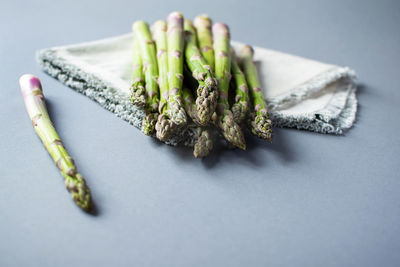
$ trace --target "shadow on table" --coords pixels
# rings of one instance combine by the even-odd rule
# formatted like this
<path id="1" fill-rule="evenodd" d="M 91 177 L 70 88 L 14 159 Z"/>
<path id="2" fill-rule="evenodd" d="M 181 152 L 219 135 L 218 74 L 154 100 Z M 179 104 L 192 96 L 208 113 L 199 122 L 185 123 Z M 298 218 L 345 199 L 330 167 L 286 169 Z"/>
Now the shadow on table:
<path id="1" fill-rule="evenodd" d="M 209 157 L 203 159 L 204 166 L 208 168 L 212 168 L 218 165 L 221 160 L 226 160 L 224 154 L 230 154 L 229 156 L 239 158 L 232 163 L 239 164 L 248 165 L 252 167 L 256 167 L 265 166 L 266 162 L 264 158 L 266 155 L 263 151 L 271 152 L 281 158 L 284 162 L 288 163 L 295 160 L 291 151 L 290 143 L 287 139 L 287 131 L 284 129 L 274 128 L 274 138 L 272 144 L 266 141 L 256 137 L 247 130 L 245 134 L 247 145 L 247 150 L 245 151 L 237 149 L 228 149 L 225 144 L 218 146 Z"/>
<path id="2" fill-rule="evenodd" d="M 361 119 L 362 119 L 362 110 L 364 107 L 360 100 L 362 100 L 364 96 L 368 96 L 369 95 L 375 99 L 378 99 L 379 96 L 377 92 L 380 90 L 372 90 L 374 89 L 370 87 L 365 84 L 358 84 L 357 87 L 356 95 L 358 104 L 357 105 L 357 111 L 354 125 L 353 126 L 353 127 L 357 126 L 357 122 Z M 348 132 L 346 131 L 344 135 Z M 351 128 L 348 130 L 351 131 Z"/>
<path id="3" fill-rule="evenodd" d="M 285 163 L 289 163 L 295 160 L 294 155 L 291 150 L 291 145 L 287 137 L 287 129 L 274 128 L 274 137 L 273 144 L 253 136 L 250 132 L 246 131 L 245 136 L 247 144 L 247 150 L 245 151 L 235 148 L 232 149 L 227 146 L 226 141 L 222 138 L 215 138 L 214 143 L 214 147 L 209 156 L 201 159 L 194 158 L 193 153 L 193 148 L 181 146 L 175 147 L 168 147 L 168 151 L 175 157 L 178 157 L 180 161 L 184 162 L 201 161 L 204 167 L 209 168 L 214 168 L 218 166 L 221 161 L 230 162 L 233 164 L 243 164 L 244 166 L 255 167 L 265 166 L 265 155 L 264 150 L 270 151 L 272 153 L 279 156 Z M 158 146 L 165 145 L 154 139 L 154 144 Z"/>

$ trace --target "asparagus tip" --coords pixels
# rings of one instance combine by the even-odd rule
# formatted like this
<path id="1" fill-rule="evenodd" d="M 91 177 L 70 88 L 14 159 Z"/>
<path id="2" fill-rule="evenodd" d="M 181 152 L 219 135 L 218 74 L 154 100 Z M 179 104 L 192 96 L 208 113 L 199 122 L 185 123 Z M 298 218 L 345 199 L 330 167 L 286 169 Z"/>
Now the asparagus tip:
<path id="1" fill-rule="evenodd" d="M 160 20 L 155 21 L 153 25 L 153 26 L 157 26 L 161 28 L 162 29 L 166 28 L 166 22 L 164 20 L 160 19 Z"/>
<path id="2" fill-rule="evenodd" d="M 243 150 L 246 150 L 246 144 L 243 133 L 239 125 L 234 121 L 232 112 L 230 110 L 226 110 L 219 116 L 218 117 L 218 121 L 217 123 L 220 128 L 222 131 L 222 133 L 227 141 L 233 144 L 237 147 Z"/>
<path id="3" fill-rule="evenodd" d="M 169 23 L 173 22 L 177 23 L 175 22 L 182 23 L 183 21 L 183 17 L 182 13 L 177 11 L 174 11 L 170 13 L 167 17 L 167 22 Z"/>
<path id="4" fill-rule="evenodd" d="M 145 115 L 142 121 L 142 132 L 148 136 L 153 134 L 155 129 L 155 127 L 157 120 L 158 114 L 156 113 L 150 113 Z"/>
<path id="5" fill-rule="evenodd" d="M 210 29 L 211 27 L 211 21 L 210 17 L 206 14 L 203 14 L 196 16 L 193 22 L 196 27 L 201 27 L 203 24 L 203 27 Z"/>
<path id="6" fill-rule="evenodd" d="M 91 210 L 92 206 L 92 201 L 90 191 L 85 181 L 82 176 L 78 173 L 76 173 L 72 176 L 68 175 L 69 174 L 62 173 L 65 179 L 65 184 L 67 189 L 71 194 L 74 201 L 80 208 L 87 212 Z"/>
<path id="7" fill-rule="evenodd" d="M 158 117 L 157 122 L 155 126 L 156 133 L 156 137 L 161 141 L 165 141 L 169 139 L 173 134 L 175 130 L 176 126 L 169 118 L 166 114 L 161 113 Z"/>
<path id="8" fill-rule="evenodd" d="M 264 114 L 256 114 L 258 115 L 254 115 L 250 116 L 249 123 L 250 129 L 253 134 L 260 138 L 272 143 L 272 138 L 273 132 L 271 127 L 272 123 L 268 116 Z"/>
<path id="9" fill-rule="evenodd" d="M 209 16 L 206 14 L 200 14 L 195 17 L 193 21 L 195 25 L 206 23 L 207 25 L 211 26 L 211 21 L 210 16 Z"/>
<path id="10" fill-rule="evenodd" d="M 135 30 L 135 28 L 136 28 L 142 25 L 148 25 L 146 21 L 140 20 L 136 21 L 132 24 L 132 29 Z"/>
<path id="11" fill-rule="evenodd" d="M 213 143 L 212 141 L 210 132 L 207 130 L 201 130 L 201 128 L 199 128 L 201 132 L 195 144 L 193 153 L 196 158 L 199 158 L 206 157 L 210 152 L 213 148 Z"/>
<path id="12" fill-rule="evenodd" d="M 137 106 L 144 107 L 146 104 L 145 89 L 143 86 L 135 84 L 133 84 L 130 89 L 131 93 L 131 98 L 130 98 L 132 103 Z"/>
<path id="13" fill-rule="evenodd" d="M 235 122 L 237 123 L 241 123 L 245 118 L 247 114 L 248 108 L 248 103 L 246 102 L 242 102 L 243 101 L 233 104 L 232 108 L 231 108 Z"/>
<path id="14" fill-rule="evenodd" d="M 248 45 L 244 45 L 241 50 L 241 56 L 244 57 L 250 57 L 252 58 L 254 54 L 254 48 L 253 50 L 252 46 Z"/>
<path id="15" fill-rule="evenodd" d="M 225 24 L 220 22 L 216 22 L 212 27 L 212 32 L 215 37 L 222 35 L 229 39 L 230 38 L 229 29 L 228 25 Z"/>
<path id="16" fill-rule="evenodd" d="M 214 89 L 213 90 L 211 86 L 199 86 L 197 90 L 196 107 L 196 120 L 199 124 L 204 126 L 204 125 L 208 124 L 215 110 L 217 103 L 218 95 L 218 91 Z"/>
<path id="17" fill-rule="evenodd" d="M 169 107 L 168 114 L 170 118 L 171 121 L 177 125 L 182 126 L 180 125 L 185 125 L 187 122 L 187 118 L 186 113 L 184 109 L 178 102 L 179 101 L 174 101 L 169 103 Z"/>
<path id="18" fill-rule="evenodd" d="M 22 93 L 24 93 L 23 94 L 25 98 L 26 93 L 28 93 L 36 89 L 38 89 L 42 90 L 41 82 L 40 82 L 39 78 L 31 74 L 25 74 L 20 77 L 19 81 Z"/>

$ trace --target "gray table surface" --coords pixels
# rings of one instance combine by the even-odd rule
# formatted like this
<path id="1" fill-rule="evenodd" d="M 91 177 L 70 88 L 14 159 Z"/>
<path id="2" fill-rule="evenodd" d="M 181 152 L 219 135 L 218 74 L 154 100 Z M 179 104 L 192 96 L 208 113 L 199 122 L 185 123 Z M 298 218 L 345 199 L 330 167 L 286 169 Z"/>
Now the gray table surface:
<path id="1" fill-rule="evenodd" d="M 1 82 L 0 143 L 0 266 L 400 266 L 400 182 L 399 178 L 400 126 L 399 112 L 400 80 L 399 66 L 400 58 L 400 5 L 398 1 L 175 1 L 29 1 L 3 1 L 0 10 L 0 78 Z M 88 99 L 41 72 L 33 57 L 36 49 L 98 39 L 129 32 L 133 20 L 144 19 L 151 22 L 164 17 L 172 10 L 179 10 L 189 17 L 206 12 L 215 20 L 229 23 L 234 39 L 318 60 L 354 68 L 359 76 L 359 111 L 356 124 L 345 136 L 332 136 L 288 129 L 277 129 L 274 144 L 270 145 L 250 137 L 247 152 L 218 149 L 206 160 L 193 159 L 190 149 L 168 147 L 153 140 Z M 90 186 L 98 210 L 96 215 L 86 215 L 73 204 L 53 163 L 34 132 L 24 107 L 18 83 L 19 75 L 32 72 L 41 78 L 49 105 L 49 111 L 66 146 Z"/>

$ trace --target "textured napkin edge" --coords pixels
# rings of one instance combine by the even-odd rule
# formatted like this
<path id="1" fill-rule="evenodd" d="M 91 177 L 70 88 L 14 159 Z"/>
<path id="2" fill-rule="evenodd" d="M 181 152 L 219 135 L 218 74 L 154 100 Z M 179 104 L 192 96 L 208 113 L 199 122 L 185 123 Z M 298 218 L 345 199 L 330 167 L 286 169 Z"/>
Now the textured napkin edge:
<path id="1" fill-rule="evenodd" d="M 270 112 L 271 119 L 275 127 L 288 128 L 293 128 L 327 134 L 332 134 L 341 135 L 353 126 L 356 118 L 357 107 L 356 88 L 355 84 L 350 84 L 348 88 L 349 90 L 348 96 L 345 102 L 345 106 L 339 110 L 338 106 L 336 111 L 341 110 L 337 115 L 333 117 L 326 114 L 317 113 L 299 114 L 300 115 L 284 114 L 279 111 Z M 334 98 L 329 105 L 333 107 L 339 100 Z"/>
<path id="2" fill-rule="evenodd" d="M 358 104 L 356 96 L 357 87 L 356 82 L 357 77 L 356 72 L 348 67 L 336 67 L 318 75 L 301 85 L 285 93 L 268 100 L 268 106 L 270 110 L 270 115 L 273 122 L 274 126 L 279 127 L 293 128 L 311 131 L 320 133 L 341 135 L 351 128 L 355 122 Z M 321 93 L 331 84 L 338 81 L 338 88 L 326 106 L 320 110 L 311 113 L 287 114 L 278 110 L 294 105 Z"/>

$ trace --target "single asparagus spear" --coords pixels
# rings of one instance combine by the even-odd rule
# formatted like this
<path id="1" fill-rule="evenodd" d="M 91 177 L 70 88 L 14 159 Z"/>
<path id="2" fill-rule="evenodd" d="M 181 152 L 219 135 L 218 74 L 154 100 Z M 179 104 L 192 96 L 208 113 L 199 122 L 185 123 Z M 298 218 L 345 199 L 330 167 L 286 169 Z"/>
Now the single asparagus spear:
<path id="1" fill-rule="evenodd" d="M 213 147 L 213 143 L 210 132 L 207 128 L 203 127 L 197 127 L 196 131 L 198 136 L 195 142 L 193 154 L 197 158 L 205 157 L 209 154 Z M 183 100 L 185 109 L 187 113 L 192 119 L 196 118 L 196 105 L 193 98 L 192 93 L 188 88 L 189 87 L 183 86 Z"/>
<path id="2" fill-rule="evenodd" d="M 156 133 L 157 138 L 163 141 L 168 140 L 172 135 L 176 127 L 176 126 L 170 119 L 167 112 L 168 108 L 168 65 L 167 42 L 167 37 L 166 33 L 167 29 L 167 25 L 165 21 L 159 20 L 154 23 L 153 28 L 153 36 L 156 43 L 158 64 L 159 78 L 160 97 L 159 110 L 159 114 L 157 122 L 155 127 Z"/>
<path id="3" fill-rule="evenodd" d="M 235 122 L 239 124 L 245 119 L 248 111 L 249 102 L 248 98 L 248 88 L 245 76 L 240 68 L 233 48 L 231 48 L 231 58 L 232 74 L 235 87 L 235 102 L 231 108 L 234 118 Z"/>
<path id="4" fill-rule="evenodd" d="M 252 102 L 253 109 L 250 113 L 248 121 L 248 125 L 252 133 L 260 138 L 264 139 L 272 143 L 272 129 L 271 127 L 272 123 L 268 115 L 267 108 L 257 75 L 257 70 L 253 60 L 254 51 L 252 47 L 246 44 L 241 51 L 241 57 L 244 71 L 248 85 L 249 85 Z"/>
<path id="5" fill-rule="evenodd" d="M 214 70 L 215 62 L 214 55 L 214 51 L 212 45 L 212 38 L 211 27 L 212 23 L 210 18 L 205 14 L 204 14 L 196 17 L 195 16 L 194 22 L 195 28 L 196 26 L 199 48 L 200 46 L 201 53 L 212 70 Z"/>
<path id="6" fill-rule="evenodd" d="M 228 26 L 222 23 L 217 23 L 213 25 L 212 29 L 214 41 L 215 61 L 215 74 L 219 84 L 218 85 L 219 95 L 216 116 L 213 115 L 213 119 L 216 124 L 222 131 L 222 133 L 227 141 L 244 150 L 246 149 L 246 146 L 242 130 L 238 124 L 234 120 L 232 112 L 229 109 L 228 95 L 229 87 L 229 83 L 231 78 L 230 69 L 231 71 L 230 48 L 230 39 Z"/>
<path id="7" fill-rule="evenodd" d="M 183 69 L 183 51 L 184 47 L 183 30 L 183 17 L 181 13 L 177 12 L 173 12 L 168 15 L 167 19 L 168 29 L 167 33 L 168 53 L 168 69 L 169 73 L 168 75 L 169 87 L 168 110 L 169 116 L 172 121 L 179 126 L 184 126 L 187 122 L 186 114 L 183 107 L 182 98 Z"/>
<path id="8" fill-rule="evenodd" d="M 133 82 L 130 89 L 131 93 L 131 100 L 133 104 L 139 106 L 143 107 L 146 105 L 145 86 L 143 72 L 143 68 L 139 45 L 138 40 L 137 38 L 134 38 L 133 45 Z"/>
<path id="9" fill-rule="evenodd" d="M 213 113 L 214 113 L 217 102 L 218 93 L 217 92 L 217 83 L 211 71 L 210 67 L 202 56 L 198 47 L 197 46 L 197 41 L 195 29 L 191 21 L 186 19 L 184 20 L 185 37 L 185 56 L 186 62 L 195 79 L 198 81 L 199 85 L 197 92 L 196 105 L 197 109 L 195 121 L 201 125 L 207 125 L 209 122 Z"/>
<path id="10" fill-rule="evenodd" d="M 79 207 L 86 211 L 90 210 L 92 206 L 90 191 L 84 179 L 77 171 L 73 159 L 69 156 L 62 143 L 60 138 L 55 129 L 48 114 L 40 81 L 37 77 L 29 74 L 26 74 L 21 77 L 19 81 L 26 108 L 35 130 L 41 139 L 45 147 L 53 159 L 65 180 L 65 184 L 67 189 L 71 194 L 74 201 Z"/>
<path id="11" fill-rule="evenodd" d="M 159 97 L 158 80 L 158 70 L 155 45 L 152 39 L 148 24 L 143 21 L 136 21 L 133 25 L 134 38 L 137 39 L 138 45 L 140 49 L 140 54 L 142 59 L 143 69 L 144 74 L 145 78 L 147 98 L 145 109 L 145 116 L 142 122 L 142 131 L 147 135 L 153 134 L 157 120 L 158 114 Z"/>

